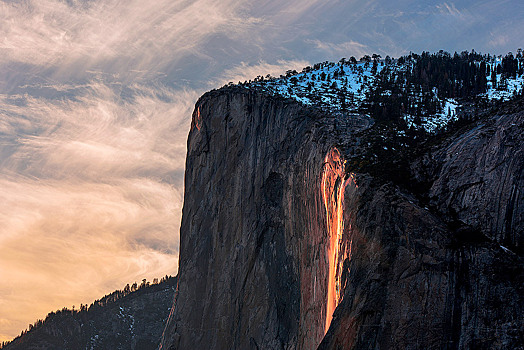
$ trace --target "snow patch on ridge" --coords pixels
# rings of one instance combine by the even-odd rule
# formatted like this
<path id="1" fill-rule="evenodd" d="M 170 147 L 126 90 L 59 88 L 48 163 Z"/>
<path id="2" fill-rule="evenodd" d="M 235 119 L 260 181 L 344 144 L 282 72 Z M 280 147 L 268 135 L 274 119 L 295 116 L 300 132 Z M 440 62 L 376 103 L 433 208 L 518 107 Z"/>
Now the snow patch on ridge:
<path id="1" fill-rule="evenodd" d="M 403 70 L 407 70 L 413 68 L 413 62 L 398 63 L 398 60 L 384 60 L 351 62 L 343 60 L 337 63 L 325 62 L 304 68 L 302 72 L 288 71 L 286 75 L 279 78 L 260 77 L 246 87 L 256 86 L 271 94 L 293 99 L 305 105 L 323 108 L 331 111 L 351 114 L 362 113 L 362 105 L 367 102 L 368 94 L 375 84 L 380 73 L 386 66 L 393 76 Z M 447 98 L 440 99 L 435 88 L 433 93 L 439 107 L 436 113 L 426 116 L 419 116 L 418 120 L 413 115 L 405 114 L 404 119 L 408 127 L 421 128 L 430 133 L 434 133 L 443 128 L 452 121 L 457 120 L 457 116 L 462 106 L 461 102 L 455 99 Z M 491 76 L 487 76 L 487 91 L 478 97 L 490 100 L 497 100 L 506 101 L 522 91 L 524 84 L 524 75 L 518 75 L 514 78 L 503 78 L 501 74 L 496 74 L 496 88 L 492 87 Z M 501 58 L 495 57 L 487 64 L 493 70 L 501 62 Z M 387 91 L 382 94 L 392 93 Z"/>

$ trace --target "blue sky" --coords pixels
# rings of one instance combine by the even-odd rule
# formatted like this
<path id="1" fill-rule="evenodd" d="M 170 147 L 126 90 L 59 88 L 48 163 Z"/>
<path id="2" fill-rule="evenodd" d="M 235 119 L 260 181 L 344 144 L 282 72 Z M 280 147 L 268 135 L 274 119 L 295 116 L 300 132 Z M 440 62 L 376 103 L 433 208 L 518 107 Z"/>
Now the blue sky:
<path id="1" fill-rule="evenodd" d="M 86 303 L 128 283 L 176 273 L 178 266 L 178 229 L 181 215 L 186 142 L 192 108 L 199 95 L 226 82 L 243 80 L 270 73 L 275 75 L 316 62 L 374 53 L 396 57 L 410 52 L 475 50 L 486 53 L 503 54 L 523 46 L 521 38 L 524 31 L 524 4 L 521 0 L 498 1 L 365 1 L 295 0 L 285 1 L 194 0 L 118 1 L 0 0 L 0 227 L 0 341 L 12 338 L 33 321 L 58 308 Z"/>

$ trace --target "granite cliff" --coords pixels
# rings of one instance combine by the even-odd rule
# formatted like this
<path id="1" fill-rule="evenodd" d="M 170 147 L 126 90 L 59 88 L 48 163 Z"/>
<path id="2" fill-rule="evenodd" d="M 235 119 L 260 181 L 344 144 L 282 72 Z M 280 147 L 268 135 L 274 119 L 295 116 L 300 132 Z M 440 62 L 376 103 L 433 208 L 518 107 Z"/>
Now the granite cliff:
<path id="1" fill-rule="evenodd" d="M 179 289 L 160 349 L 494 349 L 523 349 L 524 324 L 523 214 L 524 104 L 521 98 L 484 113 L 478 120 L 429 140 L 398 163 L 393 156 L 391 168 L 358 166 L 373 145 L 373 119 L 361 114 L 326 111 L 258 90 L 232 85 L 203 95 L 196 105 L 188 141 L 180 256 Z"/>

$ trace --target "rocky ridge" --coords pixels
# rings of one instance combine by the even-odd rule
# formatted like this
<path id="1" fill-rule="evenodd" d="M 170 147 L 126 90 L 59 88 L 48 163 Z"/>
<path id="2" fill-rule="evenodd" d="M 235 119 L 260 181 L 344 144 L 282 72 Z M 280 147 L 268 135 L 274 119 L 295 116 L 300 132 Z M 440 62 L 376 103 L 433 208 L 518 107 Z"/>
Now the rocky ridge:
<path id="1" fill-rule="evenodd" d="M 160 341 L 164 326 L 172 307 L 172 302 L 176 287 L 177 277 L 167 277 L 157 284 L 145 284 L 136 290 L 126 291 L 117 291 L 95 302 L 89 307 L 83 307 L 79 310 L 64 309 L 49 314 L 45 320 L 38 322 L 27 331 L 4 346 L 2 350 L 34 350 L 38 349 L 55 350 L 100 349 L 134 349 L 139 350 L 156 349 Z"/>

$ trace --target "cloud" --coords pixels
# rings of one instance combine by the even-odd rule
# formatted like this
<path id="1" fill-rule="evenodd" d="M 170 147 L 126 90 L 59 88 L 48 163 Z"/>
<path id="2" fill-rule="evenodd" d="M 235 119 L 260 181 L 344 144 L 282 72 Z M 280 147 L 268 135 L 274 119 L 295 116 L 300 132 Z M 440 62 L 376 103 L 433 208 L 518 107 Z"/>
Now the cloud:
<path id="1" fill-rule="evenodd" d="M 14 147 L 17 151 L 8 158 L 3 160 L 3 165 L 9 170 L 40 177 L 68 178 L 74 177 L 103 179 L 104 176 L 151 176 L 164 177 L 169 175 L 174 163 L 183 166 L 184 157 L 187 118 L 198 94 L 193 91 L 171 91 L 165 88 L 154 90 L 150 88 L 135 86 L 127 88 L 127 96 L 123 97 L 103 83 L 92 83 L 84 94 L 72 100 L 51 100 L 26 96 L 19 97 L 14 105 L 5 95 L 0 101 L 4 114 L 0 128 L 10 135 L 16 135 L 16 139 L 9 140 L 11 151 Z"/>
<path id="2" fill-rule="evenodd" d="M 497 48 L 506 45 L 509 41 L 510 40 L 507 34 L 494 34 L 492 33 L 489 39 L 488 43 L 490 47 Z"/>
<path id="3" fill-rule="evenodd" d="M 261 61 L 257 64 L 251 65 L 245 62 L 242 62 L 237 66 L 227 70 L 217 79 L 211 82 L 209 86 L 218 86 L 233 82 L 235 83 L 253 79 L 258 76 L 264 76 L 269 75 L 277 77 L 289 70 L 295 70 L 300 71 L 300 70 L 310 64 L 307 61 L 299 60 L 288 61 L 280 60 L 273 64 Z"/>
<path id="4" fill-rule="evenodd" d="M 2 179 L 0 185 L 3 190 L 0 223 L 5 230 L 0 240 L 0 269 L 4 282 L 0 287 L 0 314 L 10 318 L 3 330 L 11 334 L 25 328 L 28 322 L 44 317 L 49 311 L 82 303 L 88 303 L 117 288 L 122 288 L 125 283 L 162 276 L 168 271 L 176 271 L 178 243 L 175 235 L 180 209 L 177 205 L 181 196 L 171 186 L 141 179 L 123 181 L 116 186 L 88 183 L 72 183 L 32 180 L 14 182 Z M 146 241 L 138 241 L 137 237 L 144 237 Z"/>
<path id="5" fill-rule="evenodd" d="M 191 90 L 175 91 L 165 87 L 129 86 L 125 94 L 100 82 L 91 82 L 84 88 L 83 93 L 71 99 L 49 99 L 23 95 L 0 95 L 0 186 L 2 190 L 0 205 L 0 273 L 6 282 L 0 288 L 0 315 L 10 315 L 1 321 L 9 339 L 37 318 L 42 318 L 53 309 L 89 302 L 129 282 L 176 273 L 178 266 L 178 233 L 181 215 L 186 138 L 192 106 L 199 93 Z M 47 87 L 67 92 L 67 85 Z"/>
<path id="6" fill-rule="evenodd" d="M 0 58 L 0 179 L 0 275 L 10 282 L 0 287 L 1 341 L 11 338 L 32 322 L 54 309 L 89 302 L 132 281 L 177 273 L 178 267 L 178 234 L 181 215 L 187 132 L 194 103 L 207 85 L 203 85 L 197 90 L 167 81 L 185 73 L 179 69 L 195 61 L 208 62 L 212 59 L 204 48 L 212 36 L 222 32 L 225 37 L 241 40 L 245 28 L 262 25 L 257 19 L 241 13 L 241 2 L 204 0 L 177 2 L 164 0 L 151 2 L 133 1 L 43 1 L 1 2 L 0 43 L 3 54 Z"/>
<path id="7" fill-rule="evenodd" d="M 332 57 L 337 55 L 341 57 L 340 58 L 348 56 L 355 56 L 357 59 L 361 57 L 366 54 L 371 54 L 370 50 L 368 46 L 358 42 L 354 41 L 348 41 L 340 43 L 336 43 L 326 42 L 318 40 L 307 40 L 306 42 L 313 45 L 316 49 L 324 51 L 326 56 Z"/>
<path id="8" fill-rule="evenodd" d="M 200 54 L 199 46 L 212 34 L 222 32 L 233 36 L 243 32 L 259 20 L 240 14 L 241 2 L 231 0 L 221 1 L 214 0 L 174 1 L 163 0 L 146 2 L 137 0 L 123 1 L 111 0 L 107 1 L 67 2 L 56 0 L 41 0 L 18 2 L 1 2 L 0 6 L 3 14 L 0 26 L 0 43 L 3 53 L 0 63 L 21 63 L 52 70 L 55 78 L 85 77 L 86 71 L 101 68 L 119 76 L 120 80 L 134 78 L 164 70 L 183 58 Z"/>
<path id="9" fill-rule="evenodd" d="M 178 269 L 178 239 L 177 230 L 180 218 L 181 194 L 173 186 L 143 178 L 115 180 L 107 184 L 82 181 L 64 181 L 16 178 L 15 181 L 3 178 L 0 182 L 2 190 L 2 202 L 0 206 L 0 224 L 3 230 L 0 239 L 0 271 L 4 282 L 0 287 L 0 316 L 9 317 L 9 327 L 2 327 L 11 337 L 37 318 L 43 318 L 50 311 L 81 303 L 87 304 L 117 288 L 122 288 L 125 283 L 162 276 Z"/>
<path id="10" fill-rule="evenodd" d="M 442 3 L 444 4 L 436 5 L 436 7 L 440 13 L 453 16 L 456 17 L 463 17 L 464 15 L 461 11 L 457 9 L 454 3 Z"/>

